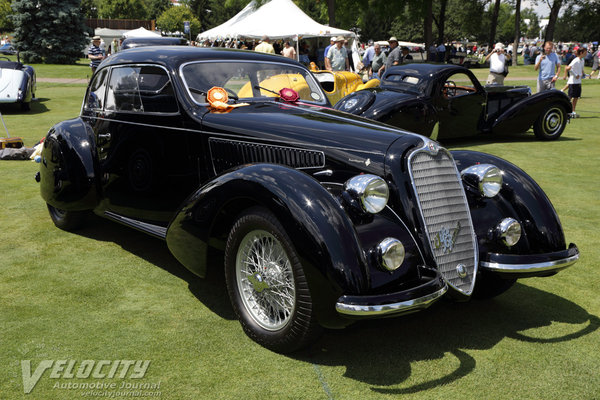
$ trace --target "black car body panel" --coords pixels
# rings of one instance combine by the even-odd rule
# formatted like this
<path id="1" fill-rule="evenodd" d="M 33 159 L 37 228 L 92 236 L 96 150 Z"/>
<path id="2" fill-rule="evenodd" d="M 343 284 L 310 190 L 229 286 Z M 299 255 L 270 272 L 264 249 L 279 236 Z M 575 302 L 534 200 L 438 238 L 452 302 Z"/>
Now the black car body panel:
<path id="1" fill-rule="evenodd" d="M 379 88 L 352 93 L 335 104 L 336 109 L 413 131 L 440 140 L 452 138 L 473 136 L 482 133 L 502 134 L 507 132 L 520 133 L 534 127 L 538 136 L 546 140 L 552 140 L 558 138 L 562 132 L 572 110 L 568 97 L 562 92 L 555 90 L 532 94 L 528 87 L 510 86 L 482 86 L 470 70 L 460 66 L 450 65 L 408 64 L 391 68 L 383 77 Z M 553 113 L 547 114 L 547 109 L 559 107 L 558 121 Z M 550 129 L 543 130 L 545 121 L 554 124 Z M 437 122 L 440 130 L 435 130 L 436 137 L 432 137 Z M 367 97 L 369 106 L 365 106 Z"/>
<path id="2" fill-rule="evenodd" d="M 426 137 L 329 108 L 328 100 L 308 70 L 297 62 L 276 56 L 240 51 L 167 47 L 121 51 L 103 62 L 92 79 L 79 118 L 57 124 L 47 133 L 40 170 L 41 193 L 50 208 L 62 210 L 60 215 L 87 210 L 165 240 L 169 249 L 184 266 L 201 277 L 211 273 L 211 260 L 225 251 L 226 267 L 233 234 L 248 210 L 267 210 L 291 239 L 310 294 L 313 316 L 324 327 L 344 327 L 354 319 L 408 313 L 428 307 L 448 290 L 454 298 L 469 299 L 480 276 L 488 275 L 504 279 L 551 274 L 577 261 L 577 248 L 567 248 L 560 223 L 549 200 L 533 180 L 515 166 L 494 156 L 470 151 L 449 152 Z M 233 101 L 225 111 L 204 101 L 208 87 L 188 87 L 185 66 L 194 63 L 241 63 L 230 81 L 213 78 L 232 92 L 243 93 L 244 62 L 267 67 L 251 79 L 264 78 L 272 69 L 280 79 L 306 79 L 313 89 L 312 98 L 289 101 L 261 94 Z M 459 173 L 473 166 L 490 164 L 502 169 L 505 179 L 499 193 L 487 198 Z M 365 196 L 356 193 L 355 183 L 364 180 L 387 188 L 390 197 L 376 211 L 366 211 Z M 415 120 L 414 127 L 433 123 L 434 108 L 410 109 L 422 103 L 392 91 L 384 91 L 374 103 L 383 110 L 382 98 L 403 97 Z M 512 218 L 523 226 L 522 238 L 515 245 L 505 245 L 497 229 L 500 222 Z M 392 269 L 383 268 L 389 242 L 402 243 L 402 261 Z M 265 289 L 262 275 L 248 277 L 257 296 Z M 441 226 L 429 216 L 438 207 L 443 209 Z M 368 93 L 364 105 L 374 100 Z"/>

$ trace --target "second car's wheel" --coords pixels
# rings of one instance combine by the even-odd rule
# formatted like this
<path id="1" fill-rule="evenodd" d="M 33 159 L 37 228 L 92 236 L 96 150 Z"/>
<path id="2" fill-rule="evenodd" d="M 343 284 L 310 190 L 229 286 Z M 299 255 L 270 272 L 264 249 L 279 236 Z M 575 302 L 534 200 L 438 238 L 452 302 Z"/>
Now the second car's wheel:
<path id="1" fill-rule="evenodd" d="M 268 211 L 262 208 L 254 208 L 241 215 L 234 225 L 227 240 L 225 252 L 225 274 L 228 291 L 233 307 L 247 335 L 256 342 L 276 352 L 289 353 L 305 346 L 317 338 L 321 330 L 314 315 L 313 304 L 308 285 L 298 256 L 290 239 L 277 219 Z"/>
<path id="2" fill-rule="evenodd" d="M 477 275 L 476 283 L 473 294 L 473 297 L 477 299 L 489 299 L 497 296 L 509 290 L 515 283 L 517 279 L 504 279 L 492 272 L 482 271 Z"/>
<path id="3" fill-rule="evenodd" d="M 70 231 L 76 230 L 82 226 L 87 212 L 83 211 L 67 211 L 59 209 L 47 204 L 48 211 L 53 222 L 57 227 L 63 230 Z"/>
<path id="4" fill-rule="evenodd" d="M 567 116 L 564 107 L 556 104 L 554 104 L 547 107 L 534 124 L 534 133 L 539 139 L 549 141 L 558 139 L 565 129 L 567 121 Z"/>

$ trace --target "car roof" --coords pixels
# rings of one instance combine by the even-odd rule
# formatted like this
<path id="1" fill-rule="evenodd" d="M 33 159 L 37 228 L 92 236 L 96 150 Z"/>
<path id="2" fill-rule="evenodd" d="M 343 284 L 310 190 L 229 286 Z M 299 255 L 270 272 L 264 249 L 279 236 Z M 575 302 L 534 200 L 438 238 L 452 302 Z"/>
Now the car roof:
<path id="1" fill-rule="evenodd" d="M 454 72 L 464 72 L 468 70 L 465 67 L 448 64 L 438 64 L 416 63 L 411 63 L 392 67 L 386 74 L 400 73 L 423 77 L 429 76 L 433 78 L 443 74 Z"/>
<path id="2" fill-rule="evenodd" d="M 288 64 L 305 68 L 303 65 L 294 60 L 282 56 L 257 52 L 253 51 L 221 48 L 202 48 L 190 46 L 153 46 L 151 47 L 141 47 L 129 49 L 119 52 L 109 57 L 102 63 L 101 67 L 109 65 L 113 65 L 129 63 L 154 63 L 175 69 L 186 62 L 205 60 L 209 61 L 212 60 L 217 61 L 228 60 L 274 62 Z"/>

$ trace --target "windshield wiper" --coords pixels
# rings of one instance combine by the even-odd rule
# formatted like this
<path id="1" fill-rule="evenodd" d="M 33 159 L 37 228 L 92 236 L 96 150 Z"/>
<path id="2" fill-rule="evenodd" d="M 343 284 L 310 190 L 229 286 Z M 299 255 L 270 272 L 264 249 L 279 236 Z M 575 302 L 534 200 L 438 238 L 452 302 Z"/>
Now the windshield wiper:
<path id="1" fill-rule="evenodd" d="M 190 91 L 191 92 L 197 94 L 203 95 L 205 96 L 207 95 L 206 91 L 205 91 L 191 87 L 188 87 Z"/>
<path id="2" fill-rule="evenodd" d="M 261 89 L 274 94 L 278 96 L 280 96 L 280 93 L 277 92 L 263 87 L 258 85 L 255 85 L 254 88 L 257 89 Z"/>

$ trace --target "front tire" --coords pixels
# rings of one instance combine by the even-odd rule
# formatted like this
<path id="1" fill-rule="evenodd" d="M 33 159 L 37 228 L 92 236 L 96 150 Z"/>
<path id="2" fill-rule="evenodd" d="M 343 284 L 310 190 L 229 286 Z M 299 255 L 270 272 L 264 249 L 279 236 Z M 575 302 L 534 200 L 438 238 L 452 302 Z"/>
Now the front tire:
<path id="1" fill-rule="evenodd" d="M 84 221 L 86 212 L 82 211 L 67 211 L 60 209 L 54 207 L 47 203 L 47 207 L 51 218 L 56 227 L 66 231 L 72 231 L 76 230 L 82 226 Z"/>
<path id="2" fill-rule="evenodd" d="M 549 141 L 558 139 L 565 129 L 567 121 L 567 116 L 564 107 L 556 104 L 552 104 L 546 108 L 538 118 L 534 124 L 534 132 L 537 138 L 542 140 Z"/>
<path id="3" fill-rule="evenodd" d="M 235 223 L 228 237 L 225 252 L 225 276 L 228 291 L 233 308 L 246 334 L 255 341 L 265 347 L 279 353 L 289 353 L 299 349 L 315 341 L 321 330 L 314 315 L 313 304 L 309 288 L 298 256 L 290 239 L 277 219 L 268 211 L 262 208 L 253 208 L 241 215 Z"/>

